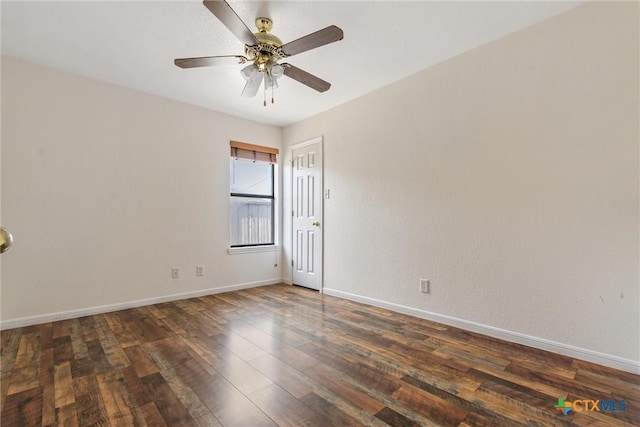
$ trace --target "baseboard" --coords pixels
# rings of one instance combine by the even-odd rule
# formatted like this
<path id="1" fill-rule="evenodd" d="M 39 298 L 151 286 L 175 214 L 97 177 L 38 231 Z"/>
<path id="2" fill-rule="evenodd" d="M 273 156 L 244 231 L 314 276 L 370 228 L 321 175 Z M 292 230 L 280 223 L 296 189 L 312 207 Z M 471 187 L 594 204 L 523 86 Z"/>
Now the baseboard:
<path id="1" fill-rule="evenodd" d="M 389 302 L 324 287 L 324 294 L 354 301 L 378 307 L 455 327 L 508 341 L 594 363 L 635 374 L 640 374 L 640 362 L 569 345 L 545 339 L 465 320 Z"/>
<path id="2" fill-rule="evenodd" d="M 149 298 L 106 305 L 90 307 L 86 308 L 19 318 L 0 321 L 0 330 L 10 329 L 44 323 L 81 317 L 150 305 L 160 303 L 203 296 L 250 288 L 282 283 L 282 278 L 275 278 L 273 279 L 237 284 L 182 293 Z"/>

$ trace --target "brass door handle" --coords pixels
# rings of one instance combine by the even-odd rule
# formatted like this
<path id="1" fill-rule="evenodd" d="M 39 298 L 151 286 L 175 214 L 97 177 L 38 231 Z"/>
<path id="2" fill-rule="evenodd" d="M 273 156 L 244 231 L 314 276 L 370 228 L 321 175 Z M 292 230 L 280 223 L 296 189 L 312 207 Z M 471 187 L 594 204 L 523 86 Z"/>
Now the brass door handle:
<path id="1" fill-rule="evenodd" d="M 320 223 L 318 221 L 314 221 L 313 223 L 312 221 L 312 225 L 318 227 L 320 226 Z"/>
<path id="2" fill-rule="evenodd" d="M 10 232 L 9 232 L 3 228 L 0 227 L 0 253 L 3 253 L 7 251 L 10 247 L 13 241 L 13 238 Z"/>

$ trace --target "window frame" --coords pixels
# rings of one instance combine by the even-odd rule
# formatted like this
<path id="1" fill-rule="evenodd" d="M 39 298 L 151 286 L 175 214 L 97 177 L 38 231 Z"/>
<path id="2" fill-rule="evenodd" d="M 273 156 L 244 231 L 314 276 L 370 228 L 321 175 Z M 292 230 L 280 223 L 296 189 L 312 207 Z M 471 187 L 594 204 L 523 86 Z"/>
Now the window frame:
<path id="1" fill-rule="evenodd" d="M 259 146 L 235 141 L 231 141 L 231 146 L 230 169 L 234 161 L 242 160 L 245 161 L 252 161 L 249 153 L 253 152 L 253 162 L 268 163 L 270 167 L 271 178 L 270 195 L 247 193 L 231 192 L 232 182 L 229 185 L 230 203 L 229 208 L 231 213 L 231 202 L 234 197 L 241 198 L 251 198 L 271 201 L 271 234 L 269 243 L 232 244 L 231 240 L 232 234 L 232 224 L 233 218 L 229 218 L 230 233 L 228 254 L 276 250 L 278 249 L 277 240 L 277 229 L 278 219 L 276 215 L 278 211 L 276 204 L 277 198 L 277 161 L 278 149 L 276 148 Z"/>

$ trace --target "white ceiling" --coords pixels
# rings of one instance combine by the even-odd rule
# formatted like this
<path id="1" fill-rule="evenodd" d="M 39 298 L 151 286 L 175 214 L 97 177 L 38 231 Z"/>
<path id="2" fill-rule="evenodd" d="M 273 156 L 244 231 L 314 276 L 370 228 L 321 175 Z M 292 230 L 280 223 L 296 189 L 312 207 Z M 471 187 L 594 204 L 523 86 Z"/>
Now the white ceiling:
<path id="1" fill-rule="evenodd" d="M 265 123 L 283 126 L 299 121 L 398 80 L 464 52 L 576 6 L 581 2 L 535 1 L 411 1 L 228 1 L 250 29 L 254 29 L 253 21 L 258 16 L 269 16 L 274 22 L 273 32 L 285 43 L 332 24 L 344 29 L 344 40 L 291 57 L 286 61 L 332 83 L 331 90 L 321 94 L 284 76 L 275 94 L 275 104 L 262 105 L 262 90 L 255 99 L 240 97 L 244 82 L 239 72 L 242 66 L 181 69 L 173 64 L 173 58 L 243 54 L 243 45 L 199 0 L 134 2 L 130 1 L 1 1 L 2 54 L 23 59 L 149 93 Z"/>

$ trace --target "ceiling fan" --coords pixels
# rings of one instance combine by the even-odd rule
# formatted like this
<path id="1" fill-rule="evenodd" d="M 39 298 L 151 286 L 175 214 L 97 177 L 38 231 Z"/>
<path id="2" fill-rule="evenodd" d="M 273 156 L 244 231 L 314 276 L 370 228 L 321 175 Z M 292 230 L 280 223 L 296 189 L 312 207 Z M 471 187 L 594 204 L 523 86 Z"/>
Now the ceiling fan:
<path id="1" fill-rule="evenodd" d="M 231 55 L 174 59 L 175 65 L 181 68 L 186 68 L 251 63 L 241 70 L 242 77 L 247 81 L 242 93 L 243 97 L 255 97 L 263 81 L 265 93 L 264 105 L 266 106 L 266 91 L 271 88 L 273 104 L 273 89 L 278 87 L 277 79 L 284 75 L 320 92 L 325 92 L 330 88 L 331 84 L 303 70 L 288 63 L 278 63 L 282 59 L 343 39 L 343 31 L 338 27 L 334 25 L 325 28 L 285 44 L 277 37 L 270 33 L 273 26 L 271 19 L 264 17 L 259 17 L 254 21 L 259 32 L 253 33 L 240 18 L 225 0 L 204 0 L 204 5 L 241 41 L 245 44 L 245 55 Z"/>

